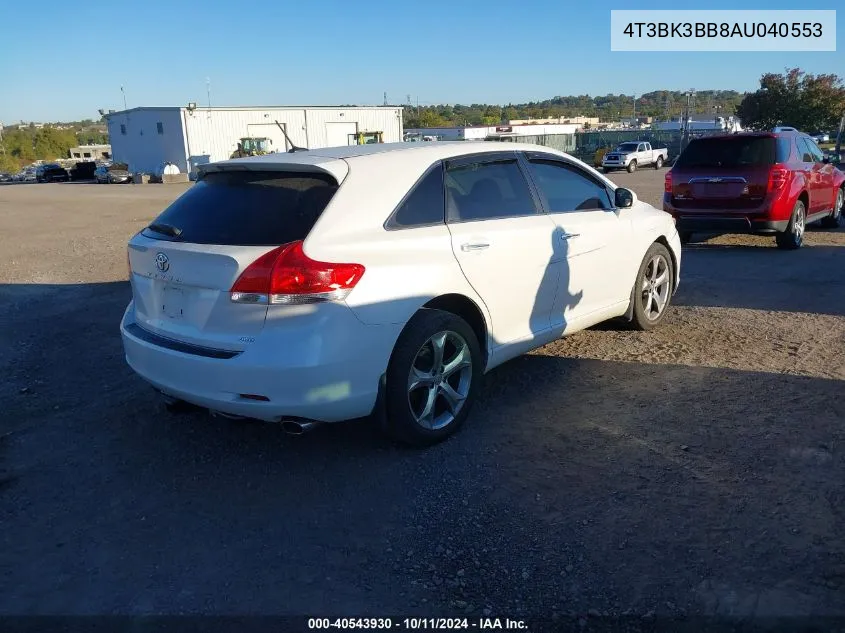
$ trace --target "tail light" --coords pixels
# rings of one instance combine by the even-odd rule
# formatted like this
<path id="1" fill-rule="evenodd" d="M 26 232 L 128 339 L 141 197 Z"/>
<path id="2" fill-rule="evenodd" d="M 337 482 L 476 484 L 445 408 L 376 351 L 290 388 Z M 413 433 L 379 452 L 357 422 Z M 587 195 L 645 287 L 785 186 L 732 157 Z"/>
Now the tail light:
<path id="1" fill-rule="evenodd" d="M 667 193 L 672 193 L 672 178 L 671 171 L 667 171 L 664 178 L 664 191 Z"/>
<path id="2" fill-rule="evenodd" d="M 319 262 L 311 259 L 304 254 L 302 241 L 297 241 L 277 248 L 263 255 L 246 268 L 230 290 L 232 301 L 237 303 L 282 304 L 304 304 L 344 299 L 360 280 L 365 270 L 364 266 L 359 264 Z"/>
<path id="3" fill-rule="evenodd" d="M 787 168 L 780 166 L 773 166 L 770 171 L 767 190 L 771 192 L 774 191 L 778 191 L 784 187 L 787 181 L 789 175 L 789 171 Z"/>

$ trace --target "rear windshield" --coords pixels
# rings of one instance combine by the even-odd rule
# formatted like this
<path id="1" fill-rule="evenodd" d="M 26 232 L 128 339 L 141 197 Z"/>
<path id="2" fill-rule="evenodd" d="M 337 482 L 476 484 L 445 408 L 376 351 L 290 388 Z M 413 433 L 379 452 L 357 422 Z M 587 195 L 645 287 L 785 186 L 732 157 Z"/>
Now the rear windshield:
<path id="1" fill-rule="evenodd" d="M 703 167 L 707 168 L 718 167 L 751 167 L 768 166 L 775 163 L 776 155 L 776 141 L 774 137 L 734 137 L 730 138 L 703 138 L 693 140 L 677 159 L 676 167 L 689 168 Z"/>
<path id="2" fill-rule="evenodd" d="M 207 174 L 156 218 L 142 233 L 151 238 L 202 244 L 257 246 L 278 245 L 305 239 L 338 188 L 337 182 L 328 175 L 320 173 L 226 171 Z"/>
<path id="3" fill-rule="evenodd" d="M 630 152 L 637 151 L 638 145 L 637 143 L 626 143 L 619 145 L 616 149 L 616 151 L 625 152 Z"/>

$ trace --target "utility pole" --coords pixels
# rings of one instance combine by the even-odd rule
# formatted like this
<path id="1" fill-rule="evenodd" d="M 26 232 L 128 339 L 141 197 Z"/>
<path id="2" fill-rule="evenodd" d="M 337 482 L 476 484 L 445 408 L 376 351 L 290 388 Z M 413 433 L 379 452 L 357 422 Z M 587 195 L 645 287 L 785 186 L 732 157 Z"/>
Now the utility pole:
<path id="1" fill-rule="evenodd" d="M 124 111 L 128 109 L 127 105 L 125 92 L 123 84 L 122 86 L 121 84 L 120 89 L 123 97 L 124 107 Z"/>
<path id="2" fill-rule="evenodd" d="M 386 106 L 388 105 L 387 93 L 385 90 L 384 95 L 383 105 Z"/>

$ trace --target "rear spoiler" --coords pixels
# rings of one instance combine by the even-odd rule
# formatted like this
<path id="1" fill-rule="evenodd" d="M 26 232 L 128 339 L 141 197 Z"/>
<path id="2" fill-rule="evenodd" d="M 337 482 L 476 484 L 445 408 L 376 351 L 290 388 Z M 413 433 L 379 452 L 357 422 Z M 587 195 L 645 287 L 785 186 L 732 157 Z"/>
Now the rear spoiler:
<path id="1" fill-rule="evenodd" d="M 321 172 L 332 176 L 340 185 L 349 173 L 349 165 L 343 160 L 311 155 L 286 153 L 239 159 L 234 159 L 198 165 L 197 170 L 197 180 L 201 179 L 205 174 L 226 171 L 252 171 L 256 172 L 271 171 L 300 172 Z M 271 157 L 275 160 L 267 160 Z"/>

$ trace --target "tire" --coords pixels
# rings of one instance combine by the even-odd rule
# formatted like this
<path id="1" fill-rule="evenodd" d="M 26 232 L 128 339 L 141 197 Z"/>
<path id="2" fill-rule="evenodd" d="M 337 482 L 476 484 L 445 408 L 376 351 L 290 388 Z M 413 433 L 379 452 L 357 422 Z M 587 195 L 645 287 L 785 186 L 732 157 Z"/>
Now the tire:
<path id="1" fill-rule="evenodd" d="M 658 156 L 654 164 L 654 169 L 658 170 L 662 168 L 664 163 L 663 161 L 663 157 L 662 156 Z"/>
<path id="2" fill-rule="evenodd" d="M 395 439 L 403 443 L 420 447 L 436 444 L 456 432 L 465 421 L 480 386 L 483 368 L 481 348 L 474 332 L 465 320 L 449 312 L 431 309 L 423 309 L 413 316 L 404 329 L 392 353 L 386 376 L 385 409 L 385 430 Z M 444 366 L 456 361 L 461 353 L 466 364 L 460 364 L 449 373 L 443 373 Z M 459 395 L 457 407 L 449 405 L 448 392 L 443 390 L 447 385 L 452 396 Z M 442 362 L 434 366 L 437 342 L 441 343 Z M 412 377 L 415 373 L 417 387 L 411 388 Z M 425 416 L 427 407 L 432 412 Z"/>
<path id="3" fill-rule="evenodd" d="M 794 250 L 798 249 L 802 246 L 806 222 L 806 210 L 803 202 L 799 199 L 795 205 L 788 225 L 786 230 L 776 234 L 776 241 L 778 248 L 785 250 Z"/>
<path id="4" fill-rule="evenodd" d="M 634 328 L 643 331 L 651 330 L 663 320 L 670 306 L 674 284 L 674 270 L 671 256 L 667 248 L 659 243 L 654 243 L 648 250 L 639 268 L 632 293 L 631 298 L 634 303 L 631 323 Z"/>
<path id="5" fill-rule="evenodd" d="M 840 226 L 843 207 L 845 204 L 845 188 L 840 188 L 837 193 L 837 196 L 834 204 L 834 208 L 830 215 L 826 217 L 821 221 L 821 225 L 826 228 L 837 228 Z"/>
<path id="6" fill-rule="evenodd" d="M 687 231 L 683 231 L 679 233 L 680 240 L 683 245 L 689 244 L 692 239 L 692 232 Z"/>
<path id="7" fill-rule="evenodd" d="M 628 164 L 627 169 L 628 173 L 632 173 L 636 171 L 637 167 L 637 164 L 636 160 L 633 160 Z"/>

